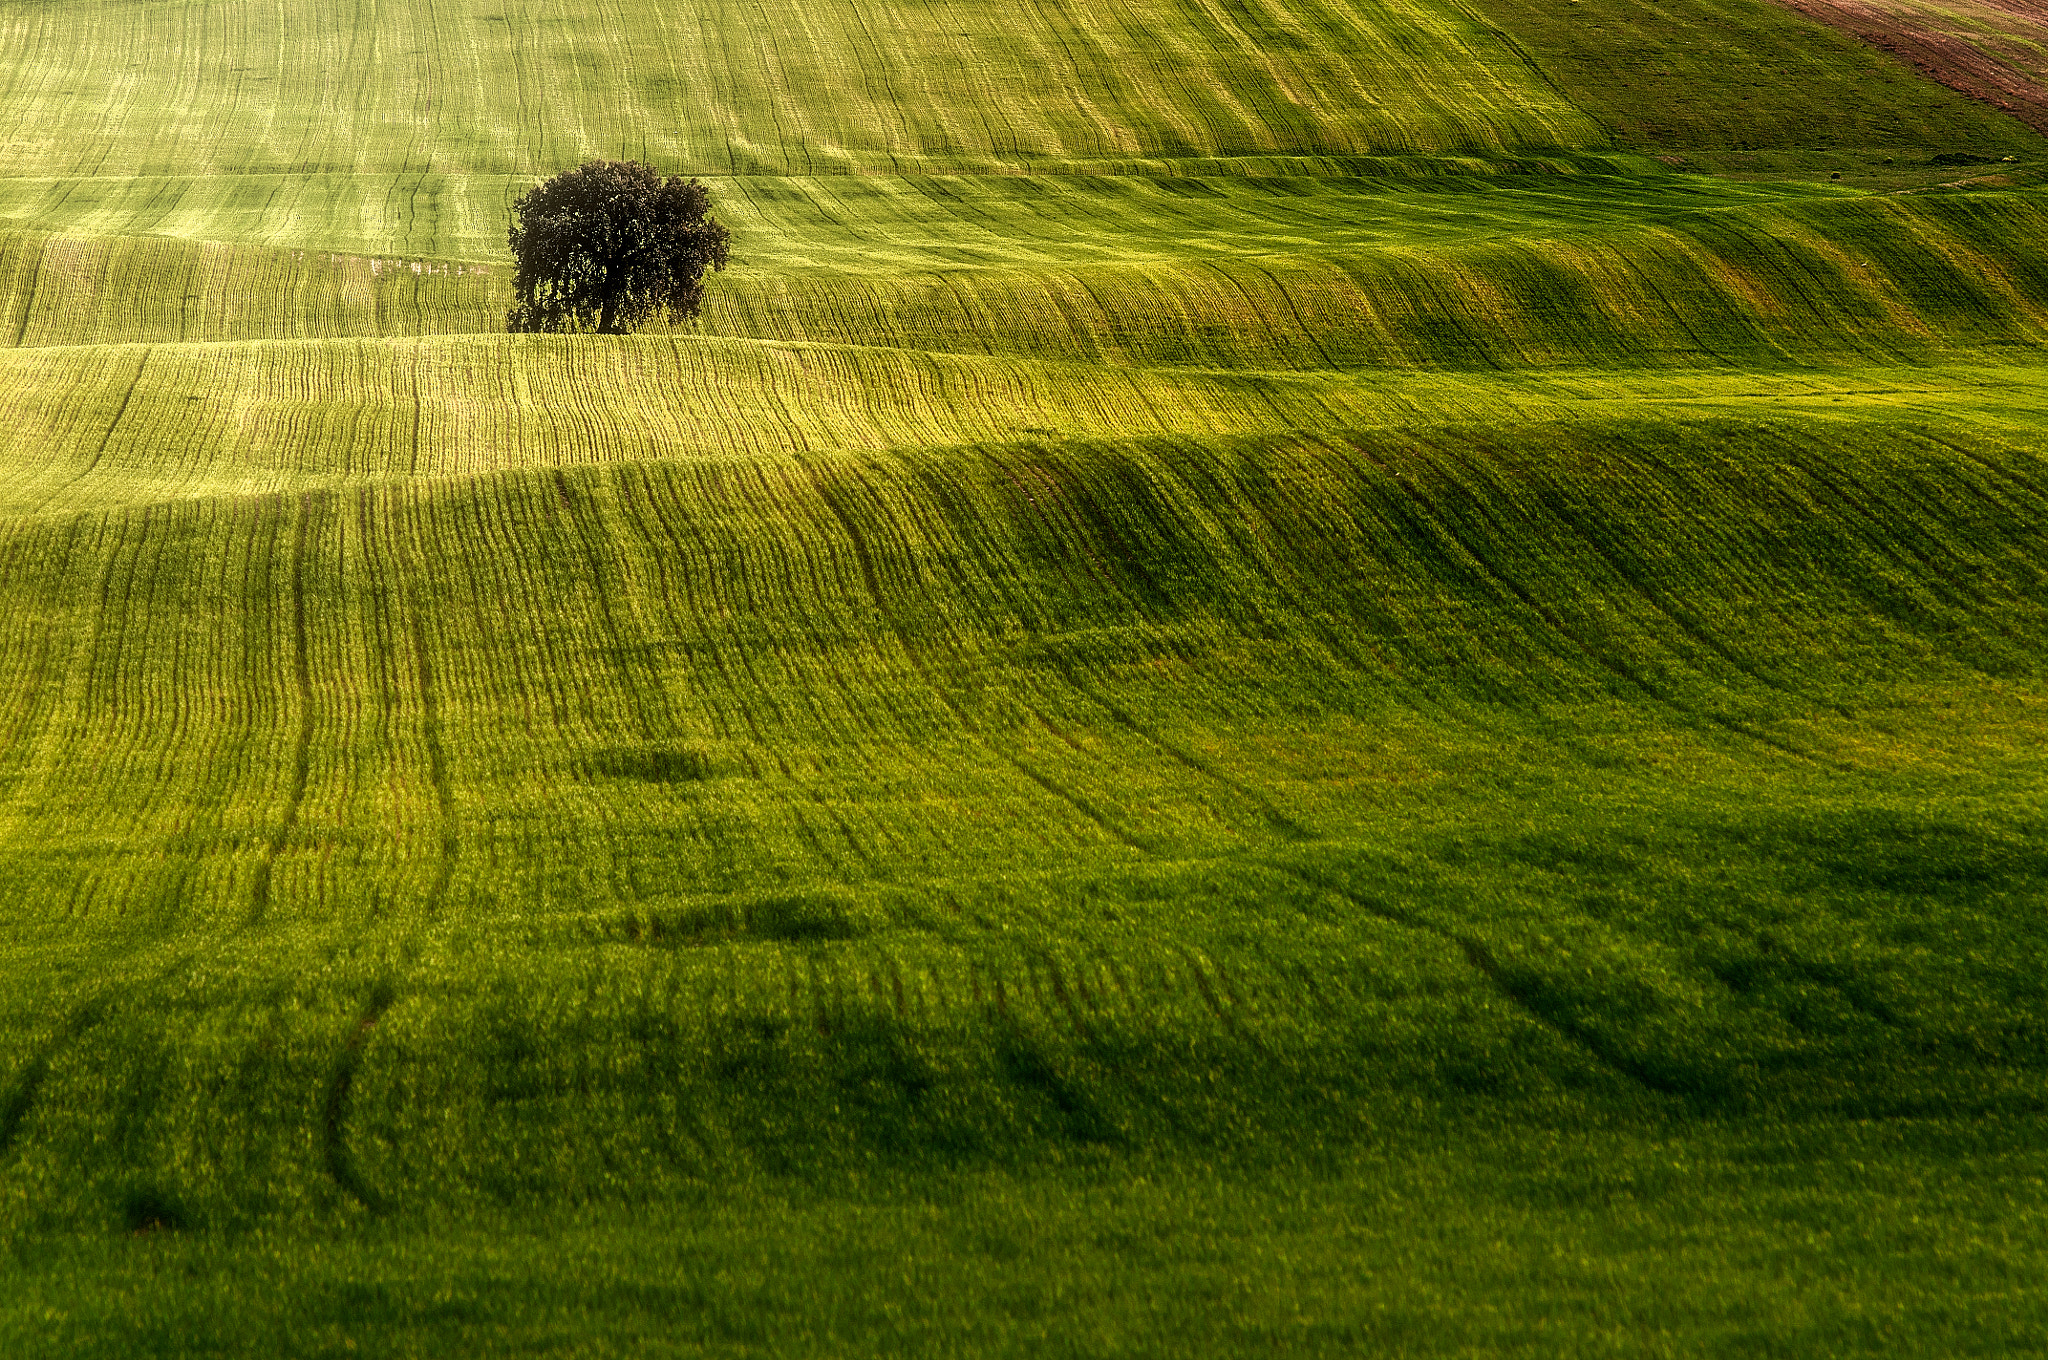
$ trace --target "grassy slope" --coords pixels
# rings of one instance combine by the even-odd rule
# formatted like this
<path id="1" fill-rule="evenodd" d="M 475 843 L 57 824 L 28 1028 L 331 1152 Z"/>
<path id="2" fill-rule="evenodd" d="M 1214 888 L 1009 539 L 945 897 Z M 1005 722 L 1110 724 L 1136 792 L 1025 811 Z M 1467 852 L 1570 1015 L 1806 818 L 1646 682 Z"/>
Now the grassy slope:
<path id="1" fill-rule="evenodd" d="M 1561 94 L 1598 123 L 1621 147 L 1674 155 L 1725 170 L 1797 168 L 1871 172 L 1873 163 L 1926 160 L 1931 152 L 1960 151 L 1989 156 L 2038 154 L 2038 139 L 2025 127 L 1980 105 L 1965 113 L 1953 93 L 1917 76 L 1907 64 L 1872 53 L 1851 37 L 1805 19 L 1768 0 L 1662 0 L 1636 5 L 1550 3 L 1546 0 L 1477 0 L 1475 8 L 1506 30 Z"/>
<path id="2" fill-rule="evenodd" d="M 1817 184 L 1660 175 L 1619 148 L 1796 167 L 1820 110 L 1855 106 L 1836 140 L 1902 161 L 1961 144 L 2038 155 L 2031 138 L 1761 4 L 1580 5 L 1636 80 L 1592 79 L 1539 6 L 1484 5 L 741 8 L 380 6 L 357 14 L 225 4 L 2 5 L 0 243 L 0 869 L 0 1236 L 11 1261 L 0 1339 L 35 1353 L 464 1349 L 1156 1353 L 1164 1349 L 1999 1354 L 2039 1342 L 2042 1010 L 2044 515 L 2041 206 L 2030 192 L 1872 198 Z M 608 342 L 481 335 L 504 302 L 503 205 L 525 176 L 620 151 L 715 175 L 743 246 L 700 335 Z M 1746 99 L 1705 76 L 1770 43 L 1797 54 Z"/>
<path id="3" fill-rule="evenodd" d="M 324 173 L 386 174 L 409 189 L 425 175 L 532 174 L 596 155 L 643 155 L 694 173 L 787 173 L 1182 157 L 1489 151 L 1585 144 L 1594 130 L 1472 18 L 1429 0 L 1166 10 L 1090 2 L 1049 6 L 1020 27 L 1012 8 L 985 3 L 650 6 L 513 4 L 476 14 L 421 0 L 362 10 L 294 10 L 216 1 L 134 5 L 117 24 L 92 8 L 11 4 L 2 34 L 22 59 L 9 84 L 10 126 L 0 151 L 13 174 L 74 177 Z"/>
<path id="4" fill-rule="evenodd" d="M 1541 194 L 1480 179 L 1396 194 L 1339 180 L 1103 180 L 1025 191 L 1031 180 L 923 181 L 909 192 L 875 192 L 865 180 L 778 182 L 798 203 L 776 203 L 757 180 L 737 186 L 732 216 L 774 243 L 715 290 L 702 334 L 1146 366 L 1229 369 L 1524 368 L 1569 365 L 1681 366 L 1927 360 L 2037 343 L 2048 307 L 2043 201 L 2029 194 L 1906 197 L 1700 189 L 1691 180 L 1659 196 L 1641 181 L 1600 178 Z M 111 237 L 91 244 L 23 232 L 0 238 L 0 313 L 27 347 L 479 331 L 510 303 L 507 270 L 494 266 Z M 95 360 L 123 370 L 131 362 L 108 350 Z"/>

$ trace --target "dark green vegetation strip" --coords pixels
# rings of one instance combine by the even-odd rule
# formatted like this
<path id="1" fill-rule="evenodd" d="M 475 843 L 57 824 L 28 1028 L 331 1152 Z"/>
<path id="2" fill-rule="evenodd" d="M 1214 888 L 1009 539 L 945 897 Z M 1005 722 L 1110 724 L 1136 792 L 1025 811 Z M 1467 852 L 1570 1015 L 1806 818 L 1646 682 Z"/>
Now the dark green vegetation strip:
<path id="1" fill-rule="evenodd" d="M 0 1351 L 9 1354 L 2012 1354 L 2040 1348 L 2048 959 L 2048 444 L 2048 234 L 2032 134 L 1776 6 L 1721 0 L 1174 6 L 929 4 L 264 6 L 217 0 L 105 8 L 0 4 Z M 739 246 L 695 334 L 506 337 L 505 205 L 543 173 L 622 153 L 709 177 Z M 1958 189 L 1946 153 L 2014 157 Z"/>

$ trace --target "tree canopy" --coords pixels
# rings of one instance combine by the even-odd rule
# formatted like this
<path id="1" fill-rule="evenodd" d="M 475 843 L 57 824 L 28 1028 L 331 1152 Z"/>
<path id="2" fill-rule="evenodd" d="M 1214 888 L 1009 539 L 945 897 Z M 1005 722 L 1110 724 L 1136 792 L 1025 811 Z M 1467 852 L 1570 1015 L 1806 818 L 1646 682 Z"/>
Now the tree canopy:
<path id="1" fill-rule="evenodd" d="M 625 334 L 655 315 L 692 320 L 701 312 L 705 268 L 723 269 L 728 259 L 729 230 L 709 214 L 709 190 L 695 179 L 663 178 L 651 165 L 628 161 L 594 161 L 558 175 L 527 193 L 516 203 L 508 240 L 517 260 L 516 304 L 507 314 L 507 329 L 516 332 L 596 331 L 605 334 Z"/>

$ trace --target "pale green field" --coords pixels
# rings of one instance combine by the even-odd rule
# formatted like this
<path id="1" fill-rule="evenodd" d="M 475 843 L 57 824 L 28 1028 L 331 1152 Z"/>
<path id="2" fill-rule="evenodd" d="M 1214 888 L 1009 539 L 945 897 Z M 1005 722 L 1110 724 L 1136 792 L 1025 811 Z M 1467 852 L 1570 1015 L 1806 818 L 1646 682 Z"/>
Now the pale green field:
<path id="1" fill-rule="evenodd" d="M 207 1 L 102 7 L 10 3 L 0 39 L 18 58 L 5 91 L 12 122 L 0 149 L 10 174 L 89 179 L 323 173 L 382 177 L 389 195 L 409 194 L 424 177 L 531 175 L 598 156 L 637 157 L 695 174 L 901 172 L 1161 158 L 1491 152 L 1587 145 L 1598 133 L 1474 13 L 1439 0 L 1159 9 L 1111 3 L 1048 4 L 1021 22 L 1013 7 L 986 3 L 708 5 L 689 10 L 631 4 L 396 4 L 327 9 Z"/>
<path id="2" fill-rule="evenodd" d="M 2048 667 L 2048 146 L 2009 121 L 1761 0 L 1034 4 L 191 3 L 0 0 L 0 1350 L 10 1355 L 2011 1355 L 2048 1347 L 2048 1102 Z M 539 178 L 596 155 L 705 176 L 735 244 L 699 325 L 624 338 L 506 336 L 508 204 Z M 1932 156 L 2014 156 L 1959 189 Z"/>

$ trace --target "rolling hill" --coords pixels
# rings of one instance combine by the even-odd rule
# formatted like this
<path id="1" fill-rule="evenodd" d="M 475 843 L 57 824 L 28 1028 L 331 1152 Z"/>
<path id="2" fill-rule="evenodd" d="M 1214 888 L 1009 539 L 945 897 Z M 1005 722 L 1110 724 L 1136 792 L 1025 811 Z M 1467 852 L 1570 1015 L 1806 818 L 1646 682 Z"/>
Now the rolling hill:
<path id="1" fill-rule="evenodd" d="M 2048 1029 L 2048 362 L 2048 143 L 1888 54 L 1765 0 L 1368 0 L 1358 3 L 484 3 L 0 0 L 0 931 L 0 1342 L 10 1354 L 2017 1354 L 2042 1345 Z M 602 155 L 704 177 L 735 244 L 700 324 L 625 337 L 506 335 L 508 205 L 538 178 Z"/>

